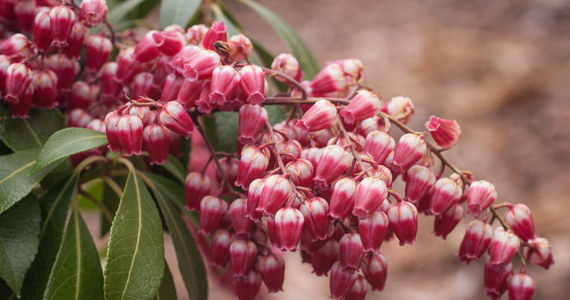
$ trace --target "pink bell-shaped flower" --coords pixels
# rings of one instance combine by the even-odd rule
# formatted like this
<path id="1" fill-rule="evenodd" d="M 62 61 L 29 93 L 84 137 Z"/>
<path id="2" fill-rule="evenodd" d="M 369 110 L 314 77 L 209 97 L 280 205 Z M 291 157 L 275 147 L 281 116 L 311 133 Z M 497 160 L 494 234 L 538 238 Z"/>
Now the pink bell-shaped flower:
<path id="1" fill-rule="evenodd" d="M 170 101 L 165 104 L 160 110 L 158 114 L 158 122 L 162 125 L 176 133 L 188 138 L 190 134 L 194 129 L 194 124 L 190 117 L 186 111 L 181 104 L 175 101 Z"/>
<path id="2" fill-rule="evenodd" d="M 528 241 L 528 247 L 525 247 L 523 251 L 525 259 L 529 262 L 547 269 L 554 263 L 551 246 L 548 240 L 539 237 Z"/>
<path id="3" fill-rule="evenodd" d="M 499 298 L 507 289 L 507 279 L 511 276 L 513 272 L 513 268 L 511 263 L 504 265 L 496 265 L 492 264 L 489 256 L 487 256 L 485 261 L 484 270 L 484 283 L 485 289 L 487 296 L 491 297 L 495 299 Z"/>
<path id="4" fill-rule="evenodd" d="M 337 110 L 334 104 L 327 100 L 322 99 L 318 101 L 308 109 L 301 119 L 297 122 L 296 126 L 300 128 L 306 132 L 313 132 L 332 127 L 337 117 Z"/>
<path id="5" fill-rule="evenodd" d="M 342 147 L 337 145 L 329 145 L 323 149 L 322 154 L 316 166 L 314 182 L 316 186 L 323 189 L 328 189 L 331 183 L 333 182 L 350 167 L 353 159 L 352 155 Z"/>
<path id="6" fill-rule="evenodd" d="M 360 219 L 365 219 L 369 217 L 369 215 L 377 209 L 384 199 L 386 199 L 388 192 L 386 185 L 381 179 L 374 177 L 367 177 L 361 181 L 358 185 L 356 196 L 355 204 L 351 213 L 356 216 Z"/>
<path id="7" fill-rule="evenodd" d="M 33 78 L 33 71 L 29 67 L 22 63 L 15 63 L 10 65 L 9 65 L 6 71 L 5 84 L 5 93 L 4 99 L 8 102 L 18 103 L 20 99 L 19 98 L 24 92 L 28 87 L 31 83 Z"/>
<path id="8" fill-rule="evenodd" d="M 247 208 L 247 198 L 238 198 L 231 202 L 229 209 L 229 213 L 232 225 L 236 233 L 236 234 L 248 237 L 253 226 L 253 221 L 248 217 Z"/>
<path id="9" fill-rule="evenodd" d="M 213 196 L 206 196 L 202 198 L 200 204 L 199 219 L 199 223 L 200 227 L 199 232 L 205 235 L 210 235 L 216 231 L 220 226 L 224 217 L 228 210 L 227 203 L 223 200 L 217 197 Z"/>
<path id="10" fill-rule="evenodd" d="M 328 239 L 322 246 L 312 252 L 310 262 L 313 268 L 313 273 L 318 276 L 322 276 L 327 274 L 331 269 L 333 265 L 337 260 L 339 256 L 339 244 L 336 240 L 332 239 Z"/>
<path id="11" fill-rule="evenodd" d="M 501 227 L 499 227 L 494 230 L 493 236 L 490 247 L 489 254 L 491 258 L 491 263 L 496 265 L 500 264 L 504 265 L 509 263 L 513 259 L 517 252 L 519 248 L 520 244 L 519 238 L 512 232 L 510 230 L 506 231 Z"/>
<path id="12" fill-rule="evenodd" d="M 456 226 L 459 222 L 465 215 L 463 206 L 459 204 L 455 204 L 454 206 L 439 215 L 435 216 L 434 227 L 434 235 L 441 237 L 445 240 L 447 236 Z"/>
<path id="13" fill-rule="evenodd" d="M 254 300 L 259 290 L 262 282 L 262 278 L 260 274 L 256 270 L 252 270 L 248 273 L 241 277 L 234 277 L 234 284 L 236 289 L 236 293 L 239 300 Z"/>
<path id="14" fill-rule="evenodd" d="M 425 124 L 426 129 L 429 131 L 432 137 L 439 147 L 446 148 L 452 147 L 458 142 L 461 135 L 461 129 L 456 121 L 439 118 L 434 116 L 430 116 L 429 120 Z"/>
<path id="15" fill-rule="evenodd" d="M 358 270 L 361 260 L 364 254 L 363 248 L 360 236 L 358 233 L 345 233 L 339 241 L 339 248 L 340 250 L 339 255 L 340 261 L 343 266 L 343 270 L 350 271 L 354 271 Z"/>
<path id="16" fill-rule="evenodd" d="M 233 98 L 236 89 L 240 81 L 239 73 L 231 66 L 224 65 L 226 66 L 219 66 L 214 69 L 212 73 L 212 78 L 210 84 L 210 89 L 209 102 L 216 105 L 221 106 L 231 99 Z"/>
<path id="17" fill-rule="evenodd" d="M 417 233 L 418 225 L 418 216 L 416 207 L 412 204 L 406 201 L 402 201 L 397 203 L 391 204 L 388 210 L 387 214 L 390 222 L 391 228 L 393 228 L 395 234 L 400 241 L 401 246 L 405 244 L 411 244 L 415 243 L 415 238 Z"/>
<path id="18" fill-rule="evenodd" d="M 205 34 L 201 42 L 203 48 L 210 50 L 215 50 L 214 44 L 219 41 L 223 42 L 227 42 L 227 33 L 228 29 L 226 25 L 225 25 L 223 21 L 214 21 L 211 26 Z"/>
<path id="19" fill-rule="evenodd" d="M 138 155 L 142 154 L 143 130 L 143 125 L 142 120 L 137 116 L 128 114 L 120 115 L 116 123 L 116 130 L 117 138 L 122 150 L 126 156 L 130 156 L 134 154 Z"/>
<path id="20" fill-rule="evenodd" d="M 229 231 L 225 229 L 218 229 L 212 237 L 211 250 L 212 264 L 217 267 L 223 268 L 229 260 L 230 256 L 229 255 L 230 244 L 232 243 L 232 237 Z"/>
<path id="21" fill-rule="evenodd" d="M 467 194 L 467 212 L 477 218 L 481 215 L 482 212 L 486 210 L 489 206 L 493 204 L 497 196 L 497 193 L 494 186 L 487 181 L 482 180 L 472 182 L 468 189 Z"/>
<path id="22" fill-rule="evenodd" d="M 372 92 L 367 90 L 359 90 L 356 95 L 349 103 L 341 112 L 340 114 L 343 118 L 344 122 L 348 124 L 353 124 L 374 116 L 379 112 L 381 104 L 380 98 Z"/>
<path id="23" fill-rule="evenodd" d="M 490 244 L 493 237 L 493 231 L 492 226 L 480 220 L 472 220 L 467 226 L 464 238 L 462 240 L 458 254 L 459 260 L 468 263 L 472 260 L 479 260 L 482 254 L 486 251 Z"/>
<path id="24" fill-rule="evenodd" d="M 373 251 L 368 253 L 364 256 L 360 266 L 363 273 L 366 279 L 373 289 L 371 290 L 382 291 L 384 288 L 387 276 L 387 261 L 384 255 L 378 252 Z"/>
<path id="25" fill-rule="evenodd" d="M 261 131 L 265 126 L 268 119 L 268 114 L 264 107 L 257 105 L 245 104 L 240 108 L 239 113 L 239 136 L 238 138 L 239 142 L 243 144 L 254 143 Z"/>
<path id="26" fill-rule="evenodd" d="M 51 30 L 51 23 L 50 19 L 49 12 L 45 11 L 37 14 L 34 20 L 33 38 L 33 42 L 38 50 L 43 52 L 47 50 L 51 44 L 53 40 Z"/>
<path id="27" fill-rule="evenodd" d="M 87 39 L 86 48 L 86 65 L 90 70 L 94 72 L 100 69 L 107 60 L 110 54 L 113 49 L 113 45 L 109 39 L 101 35 L 92 35 Z"/>
<path id="28" fill-rule="evenodd" d="M 294 208 L 290 207 L 286 207 L 278 210 L 275 214 L 275 225 L 277 233 L 281 246 L 282 250 L 295 251 L 300 240 L 301 235 L 303 228 L 304 222 L 304 218 L 302 213 L 298 210 Z"/>
<path id="29" fill-rule="evenodd" d="M 105 0 L 83 0 L 80 7 L 81 13 L 81 18 L 84 22 L 86 26 L 90 27 L 94 27 L 99 25 L 105 18 L 108 10 L 107 5 Z"/>
<path id="30" fill-rule="evenodd" d="M 338 180 L 334 185 L 332 193 L 330 200 L 330 213 L 331 217 L 341 220 L 348 216 L 352 211 L 356 199 L 357 189 L 357 182 L 352 178 L 345 177 Z"/>
<path id="31" fill-rule="evenodd" d="M 251 182 L 256 179 L 261 178 L 265 172 L 268 166 L 269 161 L 265 153 L 256 146 L 250 146 L 248 147 L 244 147 L 241 154 L 238 168 L 237 179 L 235 184 L 247 190 Z"/>
<path id="32" fill-rule="evenodd" d="M 535 283 L 534 279 L 523 271 L 523 272 L 517 274 L 513 274 L 508 280 L 507 287 L 508 285 L 508 290 L 509 300 L 531 300 L 535 290 Z"/>
<path id="33" fill-rule="evenodd" d="M 293 55 L 284 53 L 285 54 L 280 54 L 275 57 L 272 63 L 271 68 L 276 71 L 278 71 L 288 76 L 297 81 L 301 81 L 303 74 L 301 70 L 300 65 L 297 59 Z M 286 83 L 289 81 L 279 76 L 274 77 L 279 81 Z"/>
<path id="34" fill-rule="evenodd" d="M 246 102 L 253 104 L 262 104 L 265 100 L 264 91 L 265 93 L 265 81 L 264 74 L 263 70 L 259 67 L 254 65 L 245 65 L 239 72 L 239 86 L 241 90 L 246 97 Z"/>
<path id="35" fill-rule="evenodd" d="M 374 159 L 377 164 L 381 164 L 385 161 L 388 156 L 394 149 L 395 143 L 392 137 L 388 134 L 382 131 L 375 130 L 367 134 L 364 146 L 364 150 L 372 155 Z"/>
<path id="36" fill-rule="evenodd" d="M 167 161 L 167 157 L 169 152 L 169 141 L 170 137 L 165 127 L 161 125 L 156 124 L 152 124 L 145 127 L 143 131 L 143 139 L 148 149 L 149 156 L 152 164 L 156 164 L 161 165 Z"/>
<path id="37" fill-rule="evenodd" d="M 258 252 L 257 247 L 253 241 L 241 239 L 237 239 L 231 243 L 229 251 L 230 256 L 230 260 L 233 272 L 235 277 L 241 277 L 247 275 L 252 269 Z"/>
<path id="38" fill-rule="evenodd" d="M 311 233 L 313 241 L 318 240 L 323 240 L 327 238 L 329 233 L 329 206 L 326 200 L 322 198 L 318 197 L 314 197 L 304 201 L 304 202 L 299 208 L 302 213 L 304 217 L 306 229 Z"/>
<path id="39" fill-rule="evenodd" d="M 186 208 L 190 211 L 198 210 L 200 207 L 200 203 L 203 197 L 209 194 L 212 187 L 212 183 L 209 177 L 203 174 L 195 172 L 190 172 L 187 176 L 185 180 L 185 194 Z"/>
<path id="40" fill-rule="evenodd" d="M 425 142 L 422 136 L 410 133 L 403 135 L 400 139 L 396 147 L 393 162 L 395 166 L 400 168 L 402 172 L 404 172 L 419 161 L 425 156 L 427 151 L 427 147 Z"/>
<path id="41" fill-rule="evenodd" d="M 256 210 L 261 212 L 265 215 L 271 215 L 275 214 L 278 210 L 284 206 L 286 202 L 294 196 L 293 189 L 294 188 L 286 177 L 282 175 L 272 175 L 265 178 L 265 182 L 261 196 L 259 206 Z"/>
<path id="42" fill-rule="evenodd" d="M 414 113 L 414 107 L 412 102 L 410 98 L 406 97 L 398 96 L 393 98 L 389 101 L 382 107 L 382 111 L 395 118 L 399 121 L 405 124 L 413 117 Z"/>
<path id="43" fill-rule="evenodd" d="M 253 49 L 253 45 L 250 39 L 245 36 L 246 35 L 241 34 L 237 34 L 230 37 L 228 41 L 229 53 L 229 57 L 231 61 L 236 62 L 240 62 L 246 60 L 248 60 L 251 54 Z"/>
<path id="44" fill-rule="evenodd" d="M 335 299 L 343 299 L 347 295 L 358 278 L 358 273 L 352 271 L 344 270 L 341 261 L 337 261 L 333 266 L 331 270 L 330 281 L 330 285 L 331 297 Z"/>
<path id="45" fill-rule="evenodd" d="M 55 107 L 58 105 L 57 100 L 58 93 L 57 88 L 58 76 L 51 70 L 35 70 L 33 76 L 31 83 L 34 89 L 34 93 L 33 102 L 35 106 L 44 109 L 50 109 Z"/>
<path id="46" fill-rule="evenodd" d="M 284 280 L 285 274 L 285 261 L 281 256 L 271 253 L 264 256 L 259 257 L 256 263 L 256 268 L 261 274 L 263 281 L 267 287 L 270 293 L 276 293 L 283 290 L 282 288 Z"/>
<path id="47" fill-rule="evenodd" d="M 296 161 L 289 162 L 286 166 L 286 171 L 290 174 L 290 178 L 294 185 L 303 187 L 312 188 L 314 184 L 313 180 L 314 176 L 314 170 L 313 166 L 311 162 L 305 159 L 299 159 Z"/>
<path id="48" fill-rule="evenodd" d="M 71 8 L 62 5 L 54 7 L 49 11 L 50 22 L 51 34 L 53 38 L 53 44 L 58 46 L 62 46 L 67 45 L 67 40 L 70 34 L 76 19 L 75 14 Z"/>
<path id="49" fill-rule="evenodd" d="M 81 22 L 76 22 L 73 27 L 69 36 L 67 40 L 67 46 L 62 47 L 62 51 L 68 58 L 73 59 L 79 59 L 81 52 L 86 41 L 88 31 L 86 27 Z M 51 40 L 51 33 L 50 35 L 50 42 Z"/>
<path id="50" fill-rule="evenodd" d="M 434 185 L 436 180 L 434 175 L 432 171 L 427 167 L 418 165 L 414 165 L 408 169 L 404 178 L 406 183 L 405 187 L 405 191 L 406 199 L 414 204 L 418 204 L 421 199 L 430 192 Z"/>
<path id="51" fill-rule="evenodd" d="M 535 238 L 536 237 L 534 225 L 531 212 L 527 206 L 523 204 L 513 204 L 505 214 L 505 221 L 511 228 L 516 235 L 520 237 L 523 241 L 527 241 Z"/>
<path id="52" fill-rule="evenodd" d="M 370 214 L 368 218 L 363 219 L 359 219 L 358 224 L 359 232 L 363 247 L 363 251 L 378 251 L 385 237 L 388 232 L 389 226 L 389 221 L 388 217 L 382 210 L 377 210 Z"/>

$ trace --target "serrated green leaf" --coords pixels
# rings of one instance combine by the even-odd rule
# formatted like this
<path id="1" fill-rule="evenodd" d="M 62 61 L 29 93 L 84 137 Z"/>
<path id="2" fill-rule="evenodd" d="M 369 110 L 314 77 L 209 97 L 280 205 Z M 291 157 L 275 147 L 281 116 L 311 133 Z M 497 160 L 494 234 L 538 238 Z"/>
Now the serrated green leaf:
<path id="1" fill-rule="evenodd" d="M 276 14 L 264 6 L 252 0 L 241 0 L 241 2 L 245 4 L 260 15 L 264 19 L 267 21 L 289 46 L 293 53 L 293 54 L 298 60 L 305 75 L 310 78 L 314 77 L 318 73 L 319 68 L 313 55 L 306 45 L 290 26 L 289 24 Z"/>
<path id="2" fill-rule="evenodd" d="M 177 296 L 175 286 L 172 275 L 168 266 L 166 262 L 164 263 L 165 267 L 164 269 L 165 271 L 164 276 L 160 287 L 155 298 L 157 300 L 176 300 Z"/>
<path id="3" fill-rule="evenodd" d="M 178 180 L 182 183 L 186 182 L 185 181 L 185 178 L 187 173 L 185 168 L 182 164 L 177 158 L 170 154 L 169 153 L 167 162 L 161 166 L 165 169 L 171 174 Z"/>
<path id="4" fill-rule="evenodd" d="M 84 128 L 65 128 L 53 134 L 45 144 L 40 153 L 36 163 L 31 171 L 31 174 L 36 173 L 46 167 L 58 161 L 71 155 L 99 147 L 107 144 L 107 138 L 105 134 L 100 132 Z"/>
<path id="5" fill-rule="evenodd" d="M 115 218 L 111 227 L 105 272 L 104 290 L 106 299 L 150 299 L 155 297 L 162 280 L 164 268 L 164 251 L 162 226 L 159 214 L 148 191 L 138 176 L 134 173 L 130 173 L 125 186 Z"/>
<path id="6" fill-rule="evenodd" d="M 25 275 L 33 260 L 38 250 L 40 227 L 40 209 L 36 199 L 29 197 L 19 202 L 0 215 L 0 275 L 16 295 L 20 294 Z"/>
<path id="7" fill-rule="evenodd" d="M 173 24 L 177 24 L 184 28 L 187 26 L 190 20 L 194 15 L 197 11 L 202 1 L 200 0 L 162 0 L 160 8 L 160 18 L 161 28 L 164 28 L 168 26 Z"/>
<path id="8" fill-rule="evenodd" d="M 109 13 L 107 14 L 107 18 L 110 23 L 114 24 L 118 23 L 118 21 L 122 20 L 125 16 L 139 5 L 146 0 L 127 0 L 109 9 Z"/>
<path id="9" fill-rule="evenodd" d="M 176 253 L 180 271 L 188 292 L 191 299 L 207 299 L 208 295 L 208 286 L 206 274 L 202 258 L 193 238 L 181 218 L 181 213 L 179 209 L 173 205 L 174 199 L 167 200 L 168 197 L 172 198 L 173 186 L 178 186 L 174 182 L 164 177 L 150 173 L 145 173 L 146 176 L 150 178 L 154 186 L 153 192 L 158 203 L 172 239 Z M 182 189 L 182 194 L 174 197 L 179 198 L 184 195 Z"/>
<path id="10" fill-rule="evenodd" d="M 32 109 L 29 114 L 29 119 L 12 119 L 10 114 L 1 116 L 0 119 L 0 134 L 5 144 L 14 151 L 18 151 L 33 148 L 38 148 L 43 146 L 43 145 L 53 133 L 62 128 L 64 119 L 54 110 L 48 110 Z M 3 103 L 1 106 L 6 107 Z"/>
<path id="11" fill-rule="evenodd" d="M 42 299 L 46 285 L 48 281 L 52 267 L 56 258 L 61 242 L 70 201 L 72 197 L 78 181 L 78 174 L 74 174 L 64 178 L 47 191 L 39 200 L 41 211 L 41 228 L 39 236 L 39 251 L 28 272 L 25 279 L 22 291 L 22 299 Z"/>
<path id="12" fill-rule="evenodd" d="M 84 299 L 103 299 L 103 280 L 102 271 L 96 247 L 84 221 L 78 212 L 74 211 L 71 215 L 67 227 L 62 243 L 54 264 L 44 295 L 44 299 L 48 300 L 73 299 L 77 300 Z"/>
<path id="13" fill-rule="evenodd" d="M 0 213 L 2 213 L 24 197 L 31 191 L 50 170 L 50 167 L 32 176 L 27 176 L 35 163 L 35 160 L 39 152 L 39 149 L 29 149 L 0 157 Z"/>

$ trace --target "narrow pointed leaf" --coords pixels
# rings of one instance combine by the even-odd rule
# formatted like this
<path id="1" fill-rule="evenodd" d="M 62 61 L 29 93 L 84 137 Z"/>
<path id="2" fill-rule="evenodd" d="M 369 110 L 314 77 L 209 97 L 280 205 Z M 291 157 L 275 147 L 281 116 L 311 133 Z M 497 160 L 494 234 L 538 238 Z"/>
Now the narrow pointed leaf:
<path id="1" fill-rule="evenodd" d="M 31 174 L 34 174 L 46 167 L 62 159 L 77 153 L 100 147 L 107 144 L 107 139 L 104 133 L 83 128 L 65 128 L 53 134 L 45 144 L 40 153 L 36 163 L 32 169 Z"/>
<path id="2" fill-rule="evenodd" d="M 88 230 L 82 218 L 76 210 L 71 216 L 58 254 L 44 294 L 44 299 L 48 300 L 73 299 L 77 300 L 84 299 L 103 299 L 103 282 L 102 271 L 96 247 Z"/>
<path id="3" fill-rule="evenodd" d="M 27 176 L 35 163 L 35 160 L 39 152 L 39 149 L 29 149 L 0 157 L 0 213 L 3 212 L 30 193 L 30 192 L 50 170 L 50 167 L 32 176 Z"/>
<path id="4" fill-rule="evenodd" d="M 117 22 L 121 20 L 130 12 L 143 2 L 146 0 L 127 0 L 115 6 L 110 9 L 108 15 L 107 13 L 107 18 L 110 23 L 112 24 L 116 24 Z"/>
<path id="5" fill-rule="evenodd" d="M 164 263 L 165 267 L 164 269 L 165 271 L 164 276 L 160 287 L 155 298 L 157 300 L 176 300 L 177 296 L 174 281 L 172 275 L 168 266 L 166 262 Z"/>
<path id="6" fill-rule="evenodd" d="M 314 77 L 318 73 L 319 68 L 313 55 L 306 45 L 290 26 L 289 24 L 276 14 L 264 6 L 252 0 L 240 0 L 256 12 L 271 25 L 276 32 L 282 37 L 292 50 L 293 54 L 298 60 L 304 73 L 310 78 Z"/>
<path id="7" fill-rule="evenodd" d="M 128 177 L 120 203 L 110 231 L 109 245 L 107 253 L 107 263 L 105 269 L 105 277 L 104 290 L 106 299 L 150 299 L 155 297 L 162 280 L 164 268 L 164 251 L 162 225 L 158 211 L 148 191 L 140 179 L 135 173 L 131 173 Z"/>
<path id="8" fill-rule="evenodd" d="M 167 199 L 174 194 L 167 192 L 174 190 L 172 187 L 177 185 L 169 179 L 150 173 L 145 173 L 153 182 L 155 188 L 153 190 L 172 239 L 176 253 L 180 271 L 190 297 L 190 299 L 196 300 L 207 299 L 208 295 L 208 286 L 206 274 L 202 258 L 193 238 L 180 216 L 181 211 L 171 203 L 177 200 Z"/>
<path id="9" fill-rule="evenodd" d="M 12 290 L 14 294 L 19 295 L 24 279 L 25 275 L 33 260 L 38 250 L 40 226 L 40 209 L 36 199 L 29 197 L 16 204 L 0 215 L 0 276 Z"/>
<path id="10" fill-rule="evenodd" d="M 170 154 L 169 153 L 167 162 L 161 166 L 165 169 L 171 174 L 178 180 L 182 183 L 186 182 L 185 181 L 186 173 L 185 167 L 182 164 L 177 158 Z"/>
<path id="11" fill-rule="evenodd" d="M 78 174 L 74 174 L 64 178 L 44 194 L 39 200 L 41 209 L 41 227 L 39 237 L 39 250 L 25 278 L 22 294 L 22 299 L 42 299 L 46 286 L 61 243 L 64 228 L 70 201 L 74 191 L 78 182 Z"/>
<path id="12" fill-rule="evenodd" d="M 113 218 L 116 214 L 120 200 L 120 196 L 105 182 L 103 187 L 103 191 L 102 202 L 107 208 L 110 212 Z M 104 215 L 101 215 L 101 225 L 100 229 L 101 237 L 105 235 L 110 230 L 111 224 Z M 126 176 L 118 176 L 110 178 L 113 180 L 120 186 L 124 186 L 126 180 Z"/>
<path id="13" fill-rule="evenodd" d="M 161 28 L 164 28 L 172 24 L 177 24 L 184 28 L 187 26 L 190 20 L 194 15 L 197 11 L 201 4 L 201 0 L 162 0 L 160 8 L 160 18 Z"/>
<path id="14" fill-rule="evenodd" d="M 62 128 L 64 119 L 54 110 L 48 110 L 32 109 L 29 114 L 31 116 L 27 119 L 12 119 L 8 108 L 4 105 L 0 105 L 7 109 L 8 114 L 2 114 L 0 117 L 0 134 L 4 143 L 14 151 L 18 151 L 33 148 L 38 148 L 43 146 L 43 145 L 53 133 Z"/>

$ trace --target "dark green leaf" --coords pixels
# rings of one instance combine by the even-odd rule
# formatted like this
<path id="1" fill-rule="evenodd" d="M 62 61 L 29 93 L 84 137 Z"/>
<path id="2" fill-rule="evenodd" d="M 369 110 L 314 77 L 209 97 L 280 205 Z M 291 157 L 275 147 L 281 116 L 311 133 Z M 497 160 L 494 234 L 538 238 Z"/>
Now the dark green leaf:
<path id="1" fill-rule="evenodd" d="M 108 21 L 112 24 L 115 24 L 122 20 L 125 15 L 126 15 L 134 9 L 144 1 L 145 0 L 127 0 L 109 9 L 109 14 L 108 12 L 107 17 Z"/>
<path id="2" fill-rule="evenodd" d="M 29 197 L 19 202 L 0 215 L 0 277 L 2 277 L 15 294 L 19 295 L 24 279 L 25 275 L 33 260 L 38 250 L 40 227 L 40 209 L 36 199 Z"/>
<path id="3" fill-rule="evenodd" d="M 54 110 L 48 110 L 32 109 L 29 114 L 31 116 L 27 119 L 12 119 L 10 115 L 11 114 L 0 116 L 0 134 L 5 144 L 14 151 L 18 151 L 33 148 L 38 148 L 42 146 L 52 134 L 63 127 L 63 118 Z"/>
<path id="4" fill-rule="evenodd" d="M 42 299 L 47 282 L 61 243 L 63 230 L 65 225 L 69 204 L 72 197 L 78 181 L 78 174 L 74 174 L 64 178 L 45 193 L 40 199 L 40 203 L 42 218 L 41 228 L 39 238 L 39 251 L 28 272 L 25 279 L 22 294 L 22 299 Z"/>
<path id="5" fill-rule="evenodd" d="M 165 271 L 164 276 L 160 287 L 155 298 L 157 300 L 176 300 L 177 298 L 176 291 L 172 275 L 166 262 L 164 263 L 165 267 L 164 269 Z"/>
<path id="6" fill-rule="evenodd" d="M 13 300 L 18 299 L 17 297 L 6 283 L 0 277 L 0 300 Z"/>
<path id="7" fill-rule="evenodd" d="M 33 174 L 55 162 L 74 154 L 100 147 L 107 144 L 107 139 L 105 134 L 100 132 L 84 128 L 65 128 L 53 134 L 45 144 L 40 153 L 36 163 L 31 172 Z"/>
<path id="8" fill-rule="evenodd" d="M 164 251 L 162 226 L 159 214 L 148 191 L 140 179 L 135 173 L 131 173 L 127 180 L 122 197 L 111 228 L 107 256 L 107 263 L 105 269 L 105 282 L 104 287 L 106 299 L 149 299 L 155 296 L 162 280 L 164 268 Z"/>
<path id="9" fill-rule="evenodd" d="M 177 179 L 182 183 L 186 182 L 185 181 L 186 173 L 185 167 L 182 164 L 177 158 L 170 154 L 169 153 L 167 162 L 161 166 L 165 169 Z"/>
<path id="10" fill-rule="evenodd" d="M 0 157 L 0 213 L 4 212 L 15 203 L 20 200 L 28 194 L 50 170 L 49 168 L 39 173 L 32 176 L 27 176 L 35 163 L 35 160 L 39 152 L 39 149 L 29 149 Z"/>
<path id="11" fill-rule="evenodd" d="M 208 139 L 212 144 L 216 151 L 233 152 L 236 150 L 236 144 L 238 133 L 238 112 L 216 112 L 209 117 L 202 119 L 204 120 L 204 124 Z"/>
<path id="12" fill-rule="evenodd" d="M 202 258 L 193 238 L 181 218 L 181 212 L 172 202 L 177 200 L 172 199 L 168 202 L 167 198 L 172 197 L 171 188 L 175 183 L 168 179 L 151 173 L 144 173 L 150 178 L 154 185 L 153 192 L 158 203 L 172 239 L 176 253 L 180 271 L 191 299 L 207 299 L 208 293 L 208 286 L 206 274 Z"/>
<path id="13" fill-rule="evenodd" d="M 187 26 L 190 20 L 194 15 L 197 11 L 201 4 L 201 0 L 162 0 L 160 8 L 160 18 L 161 28 L 164 28 L 168 26 L 173 24 L 177 24 L 184 28 Z"/>
<path id="14" fill-rule="evenodd" d="M 110 212 L 113 218 L 116 214 L 120 200 L 120 196 L 105 182 L 103 189 L 102 203 L 105 205 Z M 110 229 L 111 225 L 105 216 L 101 215 L 101 237 L 105 235 Z M 126 176 L 118 176 L 110 178 L 115 181 L 119 186 L 124 186 L 126 180 Z"/>
<path id="15" fill-rule="evenodd" d="M 314 57 L 311 52 L 305 44 L 290 26 L 281 17 L 262 5 L 252 0 L 240 0 L 245 4 L 255 11 L 270 24 L 273 28 L 287 43 L 291 49 L 294 56 L 298 59 L 302 69 L 306 76 L 310 78 L 314 77 L 318 73 L 319 68 Z"/>
<path id="16" fill-rule="evenodd" d="M 103 299 L 103 282 L 102 271 L 97 250 L 90 234 L 85 224 L 78 211 L 74 211 L 71 215 L 61 246 L 53 267 L 44 295 L 44 299 L 53 299 L 57 300 L 62 299 Z"/>

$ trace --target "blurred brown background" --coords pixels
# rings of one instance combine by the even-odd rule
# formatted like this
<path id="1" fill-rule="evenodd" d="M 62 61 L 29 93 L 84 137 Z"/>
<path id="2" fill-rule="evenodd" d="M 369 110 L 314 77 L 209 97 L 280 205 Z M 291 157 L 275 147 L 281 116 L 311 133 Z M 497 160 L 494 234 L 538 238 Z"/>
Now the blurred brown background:
<path id="1" fill-rule="evenodd" d="M 538 233 L 551 241 L 556 263 L 549 271 L 531 265 L 529 272 L 537 281 L 536 299 L 566 299 L 570 293 L 570 174 L 570 136 L 567 125 L 570 121 L 570 0 L 534 0 L 470 1 L 448 0 L 412 1 L 361 0 L 346 1 L 316 0 L 310 1 L 288 0 L 284 1 L 258 1 L 276 12 L 295 28 L 322 65 L 325 61 L 351 57 L 359 58 L 364 64 L 368 83 L 387 99 L 396 96 L 409 96 L 414 102 L 417 114 L 410 125 L 420 131 L 430 114 L 458 121 L 463 130 L 462 141 L 446 155 L 459 166 L 473 171 L 477 178 L 493 181 L 499 193 L 498 201 L 523 202 L 532 209 Z M 388 259 L 389 271 L 387 286 L 382 293 L 369 293 L 368 299 L 484 299 L 482 264 L 474 263 L 468 266 L 458 262 L 455 255 L 465 228 L 464 222 L 444 241 L 431 234 L 433 218 L 422 218 L 420 222 L 421 232 L 415 245 L 402 247 L 393 242 L 383 245 L 382 250 Z M 299 264 L 298 254 L 293 254 L 288 262 L 284 292 L 270 295 L 270 299 L 329 299 L 328 279 L 310 275 L 311 266 Z M 286 45 L 266 23 L 248 8 L 234 1 L 225 1 L 250 36 L 265 43 L 273 53 L 288 51 Z"/>

